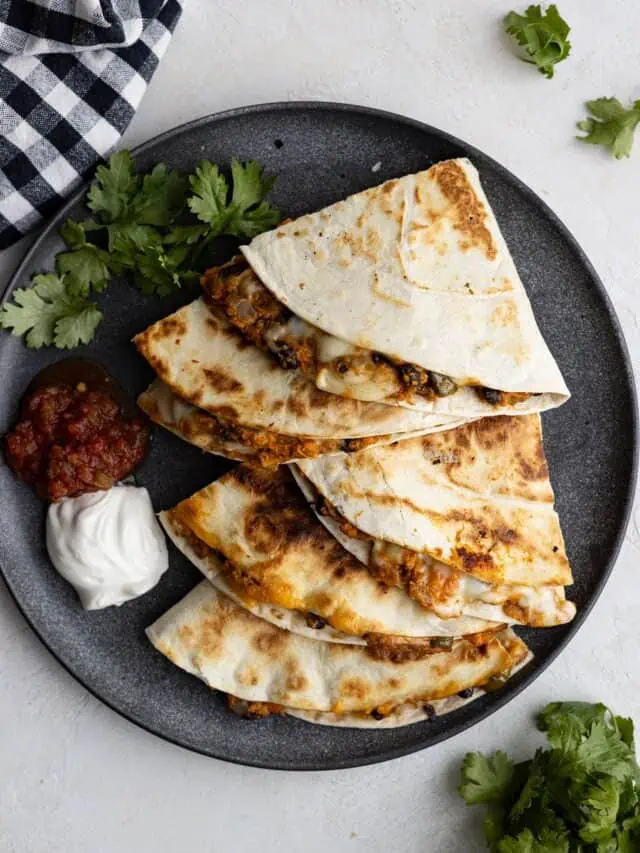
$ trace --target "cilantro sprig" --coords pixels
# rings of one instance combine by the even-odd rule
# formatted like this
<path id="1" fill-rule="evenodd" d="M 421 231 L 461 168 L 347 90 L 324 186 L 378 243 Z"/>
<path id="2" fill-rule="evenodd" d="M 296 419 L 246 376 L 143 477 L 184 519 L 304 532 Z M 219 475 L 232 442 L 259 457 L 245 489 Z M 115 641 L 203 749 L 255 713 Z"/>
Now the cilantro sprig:
<path id="1" fill-rule="evenodd" d="M 5 304 L 0 320 L 5 328 L 11 328 L 13 334 L 20 336 L 24 335 L 27 346 L 34 349 L 49 345 L 53 345 L 61 349 L 69 349 L 81 343 L 89 343 L 103 316 L 94 303 L 81 294 L 73 293 L 64 278 L 53 273 L 33 276 L 33 287 L 15 290 L 13 294 L 14 302 Z"/>
<path id="2" fill-rule="evenodd" d="M 549 79 L 554 76 L 555 65 L 567 58 L 572 47 L 568 39 L 570 27 L 561 16 L 555 4 L 551 4 L 543 13 L 541 5 L 530 5 L 522 15 L 512 11 L 505 17 L 505 31 L 514 38 L 523 50 L 522 61 L 536 65 L 540 73 Z"/>
<path id="3" fill-rule="evenodd" d="M 56 273 L 34 276 L 31 287 L 13 291 L 13 302 L 5 304 L 0 312 L 0 326 L 25 339 L 27 347 L 34 348 L 50 345 L 67 349 L 90 342 L 102 318 L 102 313 L 90 296 L 104 292 L 114 277 L 124 275 L 145 295 L 164 296 L 199 278 L 204 250 L 218 237 L 226 235 L 247 240 L 280 222 L 280 211 L 265 199 L 276 179 L 264 177 L 263 167 L 254 161 L 243 163 L 232 159 L 230 183 L 217 165 L 203 159 L 192 175 L 184 176 L 160 163 L 146 173 L 137 173 L 133 156 L 126 150 L 113 154 L 106 165 L 99 166 L 85 199 L 92 216 L 84 221 L 67 220 L 59 231 L 67 249 L 56 256 Z"/>
<path id="4" fill-rule="evenodd" d="M 484 821 L 485 838 L 489 849 L 495 853 L 631 853 L 640 849 L 640 770 L 636 761 L 632 720 L 614 715 L 605 705 L 574 702 L 548 704 L 538 719 L 538 728 L 546 733 L 550 749 L 537 749 L 533 759 L 515 764 L 504 752 L 498 751 L 492 757 L 470 752 L 464 759 L 459 791 L 468 804 L 487 804 L 489 809 Z"/>
<path id="5" fill-rule="evenodd" d="M 611 97 L 604 97 L 590 101 L 586 104 L 590 117 L 577 123 L 577 128 L 587 134 L 578 138 L 582 141 L 591 144 L 604 146 L 617 159 L 629 157 L 632 149 L 634 134 L 637 126 L 640 122 L 640 100 L 636 100 L 627 110 L 618 99 Z"/>

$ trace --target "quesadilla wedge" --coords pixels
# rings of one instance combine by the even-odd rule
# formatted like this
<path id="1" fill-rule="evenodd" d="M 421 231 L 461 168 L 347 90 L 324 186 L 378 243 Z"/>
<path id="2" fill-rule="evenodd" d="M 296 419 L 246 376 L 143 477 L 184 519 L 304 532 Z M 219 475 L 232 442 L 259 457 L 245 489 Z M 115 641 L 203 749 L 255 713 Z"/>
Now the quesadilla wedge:
<path id="1" fill-rule="evenodd" d="M 539 331 L 527 296 L 475 169 L 467 159 L 444 161 L 422 171 L 358 193 L 318 212 L 285 223 L 256 237 L 230 264 L 207 271 L 201 280 L 206 293 L 249 340 L 269 353 L 282 367 L 303 373 L 320 388 L 338 395 L 426 411 L 477 417 L 485 415 L 542 411 L 564 403 L 569 393 L 560 372 Z"/>
<path id="2" fill-rule="evenodd" d="M 400 662 L 381 659 L 370 649 L 315 641 L 283 630 L 262 621 L 241 608 L 204 581 L 146 630 L 154 647 L 178 666 L 202 679 L 208 686 L 248 702 L 268 703 L 304 711 L 368 715 L 384 718 L 396 708 L 409 702 L 422 705 L 483 684 L 500 675 L 506 675 L 526 657 L 528 649 L 509 629 L 476 642 L 465 639 L 457 640 L 450 650 Z"/>
<path id="3" fill-rule="evenodd" d="M 396 637 L 433 638 L 424 648 L 443 648 L 453 637 L 497 630 L 501 623 L 462 615 L 452 619 L 443 619 L 422 607 L 400 589 L 386 587 L 375 580 L 364 565 L 344 549 L 314 517 L 286 467 L 271 471 L 241 465 L 159 517 L 174 542 L 217 587 L 221 579 L 243 607 L 291 630 L 299 630 L 301 624 L 318 629 L 317 638 L 335 640 L 335 635 L 323 630 L 326 625 L 339 632 L 395 654 L 398 642 Z M 291 613 L 287 620 L 276 617 L 277 610 Z"/>
<path id="4" fill-rule="evenodd" d="M 446 432 L 368 450 L 349 458 L 343 454 L 316 460 L 303 460 L 296 464 L 327 504 L 334 519 L 338 520 L 347 536 L 357 536 L 359 531 L 376 540 L 427 555 L 486 583 L 532 586 L 565 586 L 572 580 L 545 457 L 539 416 L 486 418 Z"/>
<path id="5" fill-rule="evenodd" d="M 420 431 L 460 423 L 461 417 L 410 412 L 382 405 L 361 402 L 320 391 L 303 377 L 280 368 L 265 354 L 250 344 L 216 311 L 199 299 L 152 325 L 134 338 L 134 344 L 152 367 L 160 380 L 184 401 L 209 413 L 230 427 L 258 430 L 263 433 L 320 440 L 355 439 Z M 349 451 L 348 444 L 341 449 Z"/>
<path id="6" fill-rule="evenodd" d="M 442 618 L 451 618 L 463 615 L 500 622 L 511 622 L 532 627 L 550 627 L 570 622 L 576 614 L 575 605 L 566 599 L 564 586 L 528 586 L 512 584 L 492 585 L 451 567 L 424 553 L 419 553 L 361 532 L 342 517 L 337 517 L 332 507 L 317 491 L 296 465 L 291 465 L 291 471 L 317 517 L 344 548 L 366 565 L 373 576 L 382 583 L 404 589 L 410 597 Z"/>
<path id="7" fill-rule="evenodd" d="M 300 459 L 342 452 L 356 452 L 365 448 L 398 440 L 398 434 L 353 438 L 329 439 L 287 435 L 269 430 L 246 427 L 237 422 L 227 421 L 222 417 L 210 414 L 184 401 L 160 380 L 156 379 L 147 390 L 138 397 L 137 404 L 152 420 L 177 436 L 206 452 L 259 466 L 270 467 Z M 403 438 L 422 435 L 425 431 L 420 430 L 401 434 Z"/>
<path id="8" fill-rule="evenodd" d="M 227 582 L 229 572 L 225 570 L 225 560 L 222 554 L 201 541 L 171 510 L 159 513 L 158 518 L 166 534 L 180 552 L 222 593 L 257 617 L 290 632 L 324 641 L 360 645 L 367 645 L 367 641 L 361 637 L 346 634 L 333 628 L 330 624 L 316 615 L 306 614 L 298 610 L 291 610 L 272 603 L 247 598 Z"/>

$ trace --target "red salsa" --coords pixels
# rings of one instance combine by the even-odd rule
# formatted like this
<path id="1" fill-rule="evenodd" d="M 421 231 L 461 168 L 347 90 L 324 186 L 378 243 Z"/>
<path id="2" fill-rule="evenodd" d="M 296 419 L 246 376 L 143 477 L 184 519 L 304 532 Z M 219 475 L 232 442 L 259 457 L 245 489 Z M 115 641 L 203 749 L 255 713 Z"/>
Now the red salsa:
<path id="1" fill-rule="evenodd" d="M 148 424 L 140 418 L 126 418 L 119 403 L 106 391 L 88 389 L 84 382 L 73 384 L 59 383 L 40 385 L 23 400 L 19 422 L 6 437 L 5 449 L 8 462 L 17 476 L 35 487 L 41 497 L 53 501 L 109 488 L 132 472 L 145 456 L 149 438 Z"/>

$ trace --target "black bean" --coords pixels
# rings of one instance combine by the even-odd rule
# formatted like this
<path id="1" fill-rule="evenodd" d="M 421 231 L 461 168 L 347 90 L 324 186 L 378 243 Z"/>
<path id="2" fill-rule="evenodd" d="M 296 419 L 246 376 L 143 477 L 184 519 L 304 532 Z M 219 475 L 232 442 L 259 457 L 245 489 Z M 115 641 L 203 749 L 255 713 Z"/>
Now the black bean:
<path id="1" fill-rule="evenodd" d="M 498 390 L 487 388 L 481 388 L 479 392 L 484 399 L 488 402 L 493 405 L 497 405 L 501 403 L 502 396 L 501 392 Z"/>
<path id="2" fill-rule="evenodd" d="M 291 346 L 281 341 L 276 341 L 271 344 L 271 349 L 281 367 L 285 369 L 294 369 L 298 368 L 299 364 L 296 354 Z"/>
<path id="3" fill-rule="evenodd" d="M 475 689 L 470 687 L 462 690 L 458 694 L 459 697 L 465 699 L 470 698 L 473 694 Z"/>
<path id="4" fill-rule="evenodd" d="M 308 611 L 305 615 L 305 620 L 308 627 L 315 629 L 320 629 L 324 628 L 327 624 L 326 620 L 316 614 Z"/>
<path id="5" fill-rule="evenodd" d="M 384 719 L 385 715 L 377 709 L 373 709 L 370 714 L 372 718 L 379 721 Z"/>
<path id="6" fill-rule="evenodd" d="M 423 710 L 428 720 L 431 720 L 436 717 L 436 710 L 432 704 L 426 703 L 428 704 L 423 705 Z"/>

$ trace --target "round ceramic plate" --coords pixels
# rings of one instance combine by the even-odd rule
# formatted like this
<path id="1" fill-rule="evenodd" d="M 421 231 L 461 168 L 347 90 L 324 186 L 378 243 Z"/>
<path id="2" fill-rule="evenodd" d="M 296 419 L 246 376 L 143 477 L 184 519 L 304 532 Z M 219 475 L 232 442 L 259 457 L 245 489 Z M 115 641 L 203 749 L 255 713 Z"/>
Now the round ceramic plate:
<path id="1" fill-rule="evenodd" d="M 44 545 L 44 507 L 31 490 L 15 480 L 5 465 L 0 465 L 0 563 L 7 583 L 29 623 L 58 660 L 93 693 L 130 720 L 171 741 L 220 759 L 271 768 L 320 769 L 353 766 L 388 759 L 429 746 L 466 728 L 497 709 L 532 681 L 576 632 L 603 587 L 622 540 L 630 507 L 636 467 L 636 410 L 630 364 L 621 331 L 600 280 L 569 233 L 541 200 L 491 158 L 438 130 L 401 117 L 362 108 L 318 103 L 290 103 L 243 108 L 200 120 L 163 135 L 137 150 L 137 165 L 146 168 L 157 161 L 188 171 L 203 157 L 224 165 L 233 157 L 258 160 L 278 177 L 272 198 L 288 216 L 314 210 L 391 177 L 421 170 L 441 159 L 468 156 L 479 169 L 481 179 L 520 272 L 545 337 L 574 395 L 565 406 L 544 415 L 545 441 L 559 512 L 576 581 L 569 594 L 578 606 L 578 618 L 568 626 L 522 633 L 536 657 L 503 691 L 488 695 L 441 719 L 385 732 L 325 728 L 282 717 L 253 723 L 228 713 L 222 698 L 163 658 L 147 641 L 143 630 L 201 580 L 199 573 L 172 548 L 170 569 L 154 591 L 121 607 L 86 614 L 69 588 L 47 561 Z M 104 297 L 105 317 L 94 342 L 80 352 L 105 364 L 132 395 L 142 390 L 151 379 L 151 371 L 130 345 L 132 336 L 192 297 L 188 292 L 165 300 L 145 298 L 123 283 L 112 285 Z M 206 455 L 157 428 L 150 454 L 137 477 L 150 491 L 155 508 L 168 508 L 228 470 L 232 463 Z M 20 340 L 0 333 L 0 407 L 2 432 L 14 421 L 20 396 L 35 372 L 63 355 L 55 350 L 28 351 Z M 25 285 L 33 273 L 53 269 L 55 253 L 63 247 L 57 231 L 63 219 L 83 216 L 80 194 L 59 213 L 28 254 L 7 289 Z"/>

